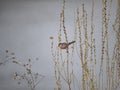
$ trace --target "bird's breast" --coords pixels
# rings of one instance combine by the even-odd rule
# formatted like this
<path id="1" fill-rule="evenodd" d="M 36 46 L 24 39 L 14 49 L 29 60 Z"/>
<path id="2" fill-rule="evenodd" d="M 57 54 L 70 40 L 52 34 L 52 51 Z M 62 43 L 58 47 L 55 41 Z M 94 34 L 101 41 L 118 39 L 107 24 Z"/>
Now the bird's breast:
<path id="1" fill-rule="evenodd" d="M 68 48 L 68 44 L 66 43 L 61 43 L 59 46 L 60 49 L 67 49 Z"/>

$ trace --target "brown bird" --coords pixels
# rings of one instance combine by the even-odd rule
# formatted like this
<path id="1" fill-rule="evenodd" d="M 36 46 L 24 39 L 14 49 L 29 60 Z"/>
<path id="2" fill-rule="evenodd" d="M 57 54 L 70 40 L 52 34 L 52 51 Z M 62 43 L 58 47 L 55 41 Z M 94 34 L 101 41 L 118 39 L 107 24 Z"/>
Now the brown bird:
<path id="1" fill-rule="evenodd" d="M 58 44 L 58 48 L 63 49 L 67 49 L 69 45 L 73 44 L 74 42 L 75 44 L 75 41 L 71 41 L 73 42 L 65 43 L 66 42 L 60 43 Z"/>

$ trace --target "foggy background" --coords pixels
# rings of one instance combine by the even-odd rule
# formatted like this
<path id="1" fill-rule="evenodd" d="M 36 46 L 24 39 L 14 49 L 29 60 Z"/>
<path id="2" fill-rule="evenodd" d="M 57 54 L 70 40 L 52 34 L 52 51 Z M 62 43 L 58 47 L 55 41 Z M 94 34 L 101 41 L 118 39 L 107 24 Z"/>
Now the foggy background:
<path id="1" fill-rule="evenodd" d="M 37 90 L 53 90 L 55 85 L 54 78 L 54 71 L 53 64 L 51 56 L 50 47 L 50 42 L 49 37 L 53 35 L 56 40 L 57 32 L 59 29 L 59 16 L 61 9 L 62 4 L 61 0 L 1 0 L 0 3 L 0 55 L 1 61 L 4 61 L 5 54 L 6 56 L 5 50 L 7 50 L 10 52 L 14 52 L 16 57 L 20 60 L 23 61 L 28 60 L 26 59 L 30 58 L 34 60 L 39 57 L 39 60 L 34 62 L 33 66 L 33 70 L 43 75 L 45 75 L 45 77 L 40 83 Z M 17 83 L 13 78 L 13 72 L 19 70 L 19 67 L 15 66 L 16 65 L 9 63 L 11 62 L 8 62 L 4 65 L 0 66 L 0 90 L 29 90 L 29 88 L 27 88 L 27 85 L 17 85 Z M 65 13 L 66 15 L 66 25 L 68 32 L 69 41 L 71 41 L 74 30 L 74 20 L 75 14 L 74 16 L 75 7 L 77 6 L 81 8 L 81 4 L 84 0 L 79 1 L 79 3 L 72 2 L 75 0 L 67 0 Z M 95 0 L 95 5 L 96 9 L 95 14 L 95 23 L 97 23 L 95 29 L 96 29 L 95 34 L 96 32 L 96 39 L 99 41 L 98 37 L 102 34 L 100 33 L 101 27 L 101 0 Z M 91 13 L 91 3 L 93 3 L 89 0 L 86 0 L 85 5 L 86 9 L 89 14 Z M 111 55 L 112 53 L 112 49 L 114 45 L 114 38 L 112 30 L 109 34 L 111 39 L 110 44 L 111 44 L 110 49 Z M 112 19 L 114 19 L 110 21 L 114 21 L 116 6 L 116 0 L 112 3 Z M 98 43 L 97 42 L 97 47 L 101 47 L 102 46 Z M 57 44 L 55 41 L 55 45 L 57 46 Z M 98 52 L 99 54 L 99 50 L 98 48 Z"/>

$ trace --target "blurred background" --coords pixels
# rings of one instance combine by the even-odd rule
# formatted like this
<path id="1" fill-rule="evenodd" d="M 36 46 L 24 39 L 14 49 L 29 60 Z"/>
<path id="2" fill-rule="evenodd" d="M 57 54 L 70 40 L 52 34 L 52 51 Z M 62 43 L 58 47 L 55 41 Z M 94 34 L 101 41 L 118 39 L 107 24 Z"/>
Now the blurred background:
<path id="1" fill-rule="evenodd" d="M 37 90 L 53 90 L 55 85 L 54 76 L 54 71 L 53 64 L 51 56 L 50 48 L 51 43 L 50 42 L 49 37 L 52 36 L 56 39 L 57 37 L 57 33 L 59 29 L 60 11 L 61 11 L 62 1 L 60 0 L 1 0 L 0 3 L 0 61 L 2 62 L 4 61 L 6 56 L 6 52 L 4 51 L 8 50 L 10 52 L 14 52 L 16 57 L 23 62 L 30 58 L 34 61 L 33 66 L 33 71 L 37 72 L 45 76 L 46 77 L 42 80 L 37 88 Z M 0 90 L 29 90 L 26 85 L 18 85 L 14 79 L 13 81 L 13 74 L 15 71 L 19 71 L 20 68 L 16 66 L 9 61 L 4 65 L 0 65 Z M 84 1 L 86 9 L 89 15 L 91 12 L 91 7 L 92 3 L 91 0 L 85 0 L 87 1 L 82 0 L 78 2 L 77 0 L 73 1 L 74 0 L 66 0 L 66 7 L 65 11 L 66 23 L 66 27 L 68 31 L 68 36 L 69 41 L 71 41 L 73 37 L 74 28 L 75 8 L 78 6 L 81 10 L 81 5 Z M 97 38 L 102 34 L 100 33 L 101 27 L 101 0 L 95 0 L 95 19 L 94 19 L 96 24 L 97 23 L 95 28 L 96 38 L 97 40 L 100 41 Z M 111 22 L 113 22 L 115 17 L 116 11 L 116 7 L 117 5 L 116 0 L 114 0 L 113 4 L 112 2 Z M 110 50 L 111 55 L 114 45 L 114 36 L 111 28 L 110 37 L 111 38 L 110 45 L 111 43 Z M 97 43 L 97 47 L 101 47 L 99 43 Z M 39 61 L 35 61 L 36 58 L 39 58 Z M 55 40 L 55 45 L 57 48 L 57 43 Z M 90 19 L 88 16 L 88 24 Z M 99 54 L 99 50 L 98 48 L 98 52 Z"/>

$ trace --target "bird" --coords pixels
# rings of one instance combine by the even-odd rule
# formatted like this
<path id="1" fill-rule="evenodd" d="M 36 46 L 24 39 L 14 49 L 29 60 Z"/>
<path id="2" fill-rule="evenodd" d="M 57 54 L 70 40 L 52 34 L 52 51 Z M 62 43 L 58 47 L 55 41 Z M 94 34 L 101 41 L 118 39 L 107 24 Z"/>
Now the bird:
<path id="1" fill-rule="evenodd" d="M 66 42 L 60 43 L 58 44 L 58 48 L 63 49 L 68 49 L 68 46 L 76 42 L 74 41 L 67 43 Z"/>

